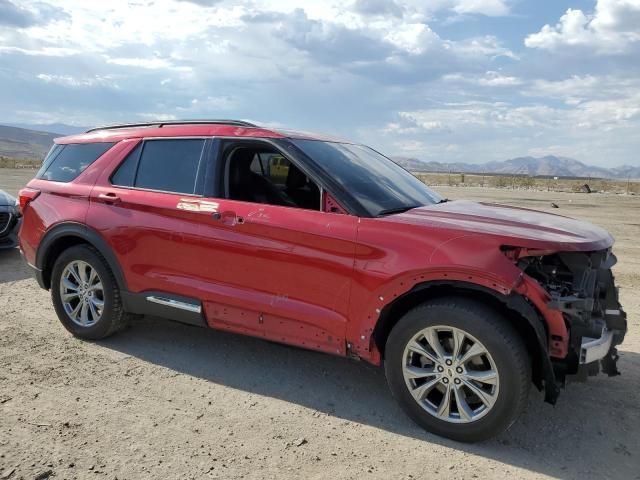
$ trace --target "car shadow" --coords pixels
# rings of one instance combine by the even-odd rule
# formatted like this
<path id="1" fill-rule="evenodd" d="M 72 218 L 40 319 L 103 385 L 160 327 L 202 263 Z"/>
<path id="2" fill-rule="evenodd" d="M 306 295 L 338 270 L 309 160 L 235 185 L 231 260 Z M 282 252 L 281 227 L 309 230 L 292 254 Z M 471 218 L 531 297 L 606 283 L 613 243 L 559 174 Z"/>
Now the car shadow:
<path id="1" fill-rule="evenodd" d="M 0 249 L 0 283 L 12 282 L 22 280 L 33 277 L 29 267 L 21 256 L 18 248 L 13 248 L 11 249 Z"/>
<path id="2" fill-rule="evenodd" d="M 573 384 L 563 392 L 556 407 L 543 403 L 541 394 L 533 389 L 526 411 L 509 431 L 492 440 L 477 444 L 458 443 L 425 432 L 406 417 L 389 392 L 382 370 L 364 363 L 233 334 L 183 325 L 159 319 L 146 317 L 138 321 L 126 332 L 101 342 L 103 346 L 176 371 L 214 383 L 297 404 L 332 416 L 367 425 L 400 435 L 424 441 L 427 449 L 430 442 L 558 478 L 637 478 L 638 470 L 640 415 L 635 400 L 640 379 L 640 354 L 622 351 L 620 365 L 625 377 L 609 378 L 601 375 L 584 384 Z M 580 472 L 567 466 L 580 464 Z"/>

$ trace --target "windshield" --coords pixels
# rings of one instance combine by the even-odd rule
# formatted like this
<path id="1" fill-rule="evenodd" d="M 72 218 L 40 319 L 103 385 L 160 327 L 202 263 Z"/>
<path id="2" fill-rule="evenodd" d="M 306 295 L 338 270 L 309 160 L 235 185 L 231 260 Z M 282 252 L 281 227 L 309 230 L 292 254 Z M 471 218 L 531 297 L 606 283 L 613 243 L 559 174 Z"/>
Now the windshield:
<path id="1" fill-rule="evenodd" d="M 441 202 L 443 199 L 413 175 L 392 161 L 368 147 L 361 145 L 310 140 L 295 139 L 291 141 L 323 169 L 365 208 L 373 216 L 377 216 L 405 211 L 409 209 Z"/>

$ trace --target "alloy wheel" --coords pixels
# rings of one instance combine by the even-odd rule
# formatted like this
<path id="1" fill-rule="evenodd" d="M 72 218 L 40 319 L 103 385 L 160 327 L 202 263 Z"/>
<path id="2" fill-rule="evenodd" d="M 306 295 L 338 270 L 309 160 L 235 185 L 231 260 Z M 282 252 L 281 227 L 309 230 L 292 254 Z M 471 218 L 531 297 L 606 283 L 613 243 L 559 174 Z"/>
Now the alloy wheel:
<path id="1" fill-rule="evenodd" d="M 100 319 L 104 310 L 104 291 L 102 282 L 98 273 L 88 262 L 76 260 L 69 263 L 64 269 L 60 279 L 60 296 L 64 310 L 72 321 L 81 327 L 89 327 L 95 325 Z"/>
<path id="2" fill-rule="evenodd" d="M 452 423 L 468 423 L 476 421 L 489 413 L 497 400 L 499 391 L 499 374 L 492 356 L 484 345 L 467 332 L 458 328 L 446 326 L 433 326 L 421 330 L 408 342 L 403 355 L 403 375 L 407 386 L 415 401 L 425 410 L 438 419 Z"/>

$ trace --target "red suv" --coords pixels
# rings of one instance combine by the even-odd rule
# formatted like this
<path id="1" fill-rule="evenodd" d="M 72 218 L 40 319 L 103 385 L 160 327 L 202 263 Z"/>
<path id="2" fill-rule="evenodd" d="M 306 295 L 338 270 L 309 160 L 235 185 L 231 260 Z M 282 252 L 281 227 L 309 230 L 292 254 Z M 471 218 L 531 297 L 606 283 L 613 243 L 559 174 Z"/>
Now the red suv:
<path id="1" fill-rule="evenodd" d="M 265 129 L 242 121 L 197 121 L 109 126 L 56 140 L 39 173 L 18 196 L 24 220 L 19 233 L 21 249 L 43 289 L 50 289 L 55 310 L 65 328 L 83 339 L 100 339 L 121 330 L 134 315 L 154 315 L 214 329 L 223 329 L 383 365 L 391 391 L 407 413 L 428 431 L 462 441 L 483 440 L 508 428 L 523 409 L 531 383 L 544 391 L 548 402 L 554 403 L 567 376 L 583 378 L 601 371 L 616 376 L 616 346 L 622 342 L 627 326 L 612 276 L 612 237 L 600 227 L 563 217 L 520 208 L 465 201 L 447 201 L 393 162 L 367 146 L 303 133 Z"/>

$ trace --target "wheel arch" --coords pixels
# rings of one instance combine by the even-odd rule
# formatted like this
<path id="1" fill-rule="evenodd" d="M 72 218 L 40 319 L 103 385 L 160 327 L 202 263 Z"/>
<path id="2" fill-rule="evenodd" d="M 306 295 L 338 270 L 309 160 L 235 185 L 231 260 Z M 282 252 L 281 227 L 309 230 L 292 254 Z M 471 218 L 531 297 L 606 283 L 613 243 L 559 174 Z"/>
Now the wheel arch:
<path id="1" fill-rule="evenodd" d="M 65 250 L 76 245 L 85 244 L 92 247 L 105 259 L 114 275 L 118 286 L 122 290 L 126 290 L 126 281 L 116 256 L 110 246 L 98 232 L 82 224 L 73 222 L 65 222 L 52 227 L 43 237 L 36 252 L 36 268 L 42 272 L 42 287 L 49 289 L 51 285 L 51 274 L 56 258 Z"/>
<path id="2" fill-rule="evenodd" d="M 492 289 L 475 284 L 461 281 L 431 281 L 418 284 L 383 308 L 370 338 L 384 359 L 386 340 L 392 329 L 401 317 L 410 310 L 423 302 L 438 298 L 454 296 L 471 299 L 490 306 L 503 315 L 512 325 L 523 340 L 532 359 L 532 380 L 539 390 L 545 389 L 545 400 L 553 405 L 559 394 L 552 363 L 547 350 L 547 330 L 542 316 L 522 295 L 515 293 L 506 295 Z"/>

